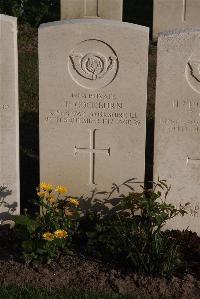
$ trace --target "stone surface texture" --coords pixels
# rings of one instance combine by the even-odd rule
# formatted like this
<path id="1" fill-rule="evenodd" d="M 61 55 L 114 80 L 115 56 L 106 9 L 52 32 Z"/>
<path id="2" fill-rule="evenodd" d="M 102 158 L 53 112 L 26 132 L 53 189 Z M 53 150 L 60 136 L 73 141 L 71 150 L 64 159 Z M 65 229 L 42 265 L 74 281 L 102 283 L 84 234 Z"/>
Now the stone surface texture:
<path id="1" fill-rule="evenodd" d="M 146 117 L 147 84 L 148 62 L 148 48 L 149 30 L 145 27 L 114 21 L 94 19 L 86 19 L 56 22 L 42 25 L 39 30 L 39 58 L 40 80 L 40 165 L 41 179 L 55 184 L 62 184 L 67 185 L 70 195 L 79 196 L 97 188 L 101 190 L 110 190 L 112 183 L 121 183 L 127 179 L 135 177 L 143 182 L 144 176 Z"/>
<path id="2" fill-rule="evenodd" d="M 177 218 L 170 223 L 170 228 L 188 229 L 200 233 L 200 203 L 199 199 L 200 181 L 200 85 L 200 29 L 189 29 L 185 30 L 178 30 L 167 34 L 161 34 L 158 40 L 157 86 L 156 99 L 156 108 L 155 113 L 156 117 L 155 126 L 155 146 L 154 169 L 154 181 L 158 178 L 167 180 L 168 185 L 172 185 L 168 197 L 169 201 L 179 207 L 179 204 L 191 203 L 187 209 L 188 215 Z"/>
<path id="3" fill-rule="evenodd" d="M 8 211 L 12 212 L 19 213 L 20 209 L 19 178 L 19 127 L 18 104 L 18 65 L 17 42 L 17 20 L 16 18 L 3 15 L 0 15 L 0 220 L 8 218 Z"/>
<path id="4" fill-rule="evenodd" d="M 99 17 L 103 19 L 106 19 L 122 21 L 123 9 L 123 0 L 61 0 L 61 18 L 62 20 L 73 19 L 78 19 L 86 17 Z"/>
<path id="5" fill-rule="evenodd" d="M 159 32 L 169 31 L 173 29 L 180 28 L 196 27 L 200 26 L 200 0 L 154 0 L 154 5 L 153 28 L 153 40 L 157 40 Z"/>

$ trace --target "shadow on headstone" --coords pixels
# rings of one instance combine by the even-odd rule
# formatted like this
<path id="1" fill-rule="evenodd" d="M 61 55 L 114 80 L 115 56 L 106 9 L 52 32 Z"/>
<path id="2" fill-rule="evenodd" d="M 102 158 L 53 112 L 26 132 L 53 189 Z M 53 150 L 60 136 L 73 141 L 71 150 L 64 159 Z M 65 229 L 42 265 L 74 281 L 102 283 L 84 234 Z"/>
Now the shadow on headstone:
<path id="1" fill-rule="evenodd" d="M 80 204 L 78 208 L 78 210 L 81 214 L 85 215 L 89 212 L 93 212 L 97 213 L 101 216 L 104 217 L 108 216 L 109 217 L 121 211 L 121 212 L 125 213 L 127 212 L 123 210 L 123 208 L 121 204 L 124 199 L 129 193 L 133 193 L 137 196 L 142 194 L 142 187 L 141 189 L 141 193 L 136 192 L 134 186 L 135 185 L 139 183 L 135 178 L 131 178 L 119 185 L 117 185 L 113 183 L 110 191 L 102 191 L 95 189 L 90 192 L 90 196 L 84 197 L 83 195 L 80 199 Z"/>
<path id="2" fill-rule="evenodd" d="M 16 211 L 18 204 L 17 202 L 8 203 L 7 197 L 11 195 L 12 194 L 12 190 L 9 190 L 8 187 L 4 186 L 0 186 L 0 209 L 2 206 L 5 211 L 4 211 L 0 213 L 0 220 L 8 220 L 12 214 Z"/>

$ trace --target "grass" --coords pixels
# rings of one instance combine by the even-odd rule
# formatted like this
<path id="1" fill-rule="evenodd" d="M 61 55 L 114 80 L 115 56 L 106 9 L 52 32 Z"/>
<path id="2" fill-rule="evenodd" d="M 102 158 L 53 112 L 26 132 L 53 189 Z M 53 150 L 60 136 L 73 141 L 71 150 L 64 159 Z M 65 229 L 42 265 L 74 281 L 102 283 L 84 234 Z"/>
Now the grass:
<path id="1" fill-rule="evenodd" d="M 0 286 L 0 299 L 150 299 L 150 297 L 144 297 L 139 295 L 133 296 L 126 296 L 115 294 L 105 294 L 101 293 L 97 294 L 91 293 L 87 293 L 74 290 L 62 289 L 55 289 L 35 288 L 31 286 L 26 286 L 20 287 L 22 286 L 7 285 L 9 286 Z"/>

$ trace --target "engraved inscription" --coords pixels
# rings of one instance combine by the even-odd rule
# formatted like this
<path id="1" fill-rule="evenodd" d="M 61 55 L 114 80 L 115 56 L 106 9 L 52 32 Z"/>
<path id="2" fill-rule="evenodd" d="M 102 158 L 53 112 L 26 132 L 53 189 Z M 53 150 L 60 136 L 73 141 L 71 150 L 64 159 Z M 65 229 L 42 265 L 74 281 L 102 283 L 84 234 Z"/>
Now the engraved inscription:
<path id="1" fill-rule="evenodd" d="M 200 133 L 200 120 L 195 120 L 189 119 L 183 120 L 185 119 L 169 119 L 165 118 L 167 119 L 160 119 L 160 124 L 163 129 L 169 132 L 173 132 L 184 133 L 189 132 Z"/>
<path id="2" fill-rule="evenodd" d="M 117 100 L 117 96 L 114 94 L 98 93 L 81 93 L 73 92 L 71 95 L 72 99 L 88 99 L 105 100 Z"/>
<path id="3" fill-rule="evenodd" d="M 79 148 L 76 146 L 75 145 L 74 152 L 75 150 L 75 155 L 81 153 L 89 154 L 90 156 L 90 170 L 89 185 L 91 186 L 95 185 L 95 155 L 98 154 L 103 154 L 111 156 L 110 155 L 110 148 L 106 149 L 97 149 L 95 145 L 96 129 L 92 130 L 93 129 L 89 129 L 90 137 L 90 147 L 88 148 Z"/>
<path id="4" fill-rule="evenodd" d="M 160 125 L 162 129 L 169 132 L 186 133 L 195 133 L 199 134 L 200 132 L 200 101 L 197 99 L 190 98 L 192 99 L 179 100 L 175 100 L 171 102 L 171 108 L 174 110 L 171 110 L 171 118 L 166 118 L 164 117 L 160 119 Z"/>
<path id="5" fill-rule="evenodd" d="M 182 101 L 180 100 L 176 100 L 172 102 L 172 108 L 176 110 L 180 110 L 181 112 L 188 113 L 197 113 L 199 117 L 200 115 L 200 102 L 197 100 L 189 99 L 187 99 Z"/>
<path id="6" fill-rule="evenodd" d="M 1 104 L 0 106 L 0 110 L 6 110 L 10 108 L 11 107 L 7 104 Z"/>
<path id="7" fill-rule="evenodd" d="M 82 125 L 86 125 L 90 124 L 94 125 L 98 125 L 113 126 L 111 125 L 130 126 L 140 128 L 141 126 L 141 122 L 136 112 L 134 111 L 130 111 L 121 98 L 119 100 L 115 94 L 88 93 L 79 93 L 73 92 L 70 96 L 70 98 L 63 103 L 63 107 L 54 110 L 50 110 L 48 114 L 45 118 L 45 121 L 51 123 L 59 124 Z"/>
<path id="8" fill-rule="evenodd" d="M 102 41 L 94 39 L 89 39 L 91 40 L 86 40 L 78 44 L 72 51 L 69 56 L 68 63 L 68 67 L 69 73 L 74 81 L 79 85 L 88 89 L 96 89 L 104 87 L 110 84 L 115 78 L 117 74 L 119 65 L 118 58 L 115 52 L 111 46 Z"/>

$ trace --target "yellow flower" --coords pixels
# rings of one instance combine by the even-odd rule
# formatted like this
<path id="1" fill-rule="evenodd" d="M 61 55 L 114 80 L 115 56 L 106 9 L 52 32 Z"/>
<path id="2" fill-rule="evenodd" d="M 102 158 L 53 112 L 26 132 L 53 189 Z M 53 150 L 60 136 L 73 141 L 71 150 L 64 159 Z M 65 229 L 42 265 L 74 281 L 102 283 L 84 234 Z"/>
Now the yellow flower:
<path id="1" fill-rule="evenodd" d="M 54 233 L 54 236 L 57 238 L 65 238 L 69 235 L 68 234 L 65 230 L 58 229 L 60 230 L 56 230 Z"/>
<path id="2" fill-rule="evenodd" d="M 68 198 L 68 201 L 73 205 L 77 207 L 79 204 L 78 200 L 74 198 Z"/>
<path id="3" fill-rule="evenodd" d="M 41 183 L 40 184 L 40 189 L 44 191 L 48 191 L 48 192 L 53 190 L 53 186 L 50 184 L 43 182 Z"/>
<path id="4" fill-rule="evenodd" d="M 51 204 L 55 204 L 56 203 L 56 199 L 52 196 L 51 196 L 47 199 Z"/>
<path id="5" fill-rule="evenodd" d="M 46 190 L 47 183 L 43 182 L 41 182 L 39 186 L 40 189 L 45 190 Z"/>
<path id="6" fill-rule="evenodd" d="M 40 191 L 38 192 L 37 193 L 38 197 L 43 198 L 45 197 L 45 192 L 44 191 Z"/>
<path id="7" fill-rule="evenodd" d="M 63 194 L 67 192 L 67 188 L 63 186 L 57 186 L 55 189 L 55 191 L 61 194 Z"/>
<path id="8" fill-rule="evenodd" d="M 71 217 L 73 214 L 74 213 L 68 210 L 65 210 L 65 216 L 67 217 Z"/>
<path id="9" fill-rule="evenodd" d="M 53 234 L 49 232 L 45 232 L 42 236 L 43 239 L 47 241 L 53 241 L 54 239 L 54 235 Z"/>

